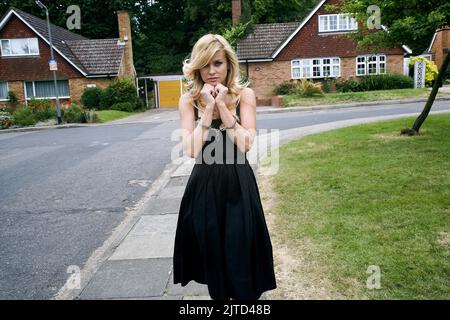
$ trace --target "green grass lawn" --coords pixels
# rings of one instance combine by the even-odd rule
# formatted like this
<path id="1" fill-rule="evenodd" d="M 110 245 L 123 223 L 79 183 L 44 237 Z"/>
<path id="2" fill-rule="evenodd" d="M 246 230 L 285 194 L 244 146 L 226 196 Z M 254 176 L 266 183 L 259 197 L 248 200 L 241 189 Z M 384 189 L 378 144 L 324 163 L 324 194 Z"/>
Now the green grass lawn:
<path id="1" fill-rule="evenodd" d="M 277 219 L 277 229 L 285 235 L 293 251 L 298 253 L 299 244 L 311 243 L 315 250 L 314 261 L 323 274 L 344 297 L 360 299 L 450 299 L 450 115 L 434 115 L 428 117 L 422 128 L 422 135 L 414 137 L 399 136 L 400 129 L 412 126 L 413 118 L 350 127 L 305 137 L 280 147 L 280 170 L 273 178 L 273 188 L 276 193 L 275 212 Z M 367 289 L 366 282 L 369 276 L 367 270 L 373 264 L 381 269 L 381 289 Z M 266 158 L 263 165 L 268 163 Z"/>
<path id="2" fill-rule="evenodd" d="M 114 110 L 98 110 L 100 111 L 96 111 L 100 119 L 101 124 L 102 123 L 107 122 L 113 120 L 124 118 L 130 116 L 137 113 L 133 112 L 129 112 Z"/>
<path id="3" fill-rule="evenodd" d="M 339 92 L 327 93 L 322 97 L 304 97 L 300 95 L 290 95 L 284 96 L 284 102 L 286 107 L 299 106 L 305 106 L 321 104 L 334 104 L 356 102 L 362 102 L 386 100 L 408 99 L 419 98 L 427 98 L 430 93 L 430 88 L 422 88 L 420 89 L 406 89 L 384 90 L 375 91 L 357 92 L 337 93 Z M 450 96 L 450 93 L 438 92 L 437 97 Z"/>

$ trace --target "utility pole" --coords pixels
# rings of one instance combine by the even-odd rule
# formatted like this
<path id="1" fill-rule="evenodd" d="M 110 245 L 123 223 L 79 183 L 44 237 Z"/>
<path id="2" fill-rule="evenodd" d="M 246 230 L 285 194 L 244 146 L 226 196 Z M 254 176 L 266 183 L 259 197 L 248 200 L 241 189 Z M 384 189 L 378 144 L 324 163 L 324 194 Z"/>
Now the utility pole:
<path id="1" fill-rule="evenodd" d="M 62 124 L 60 105 L 58 90 L 56 75 L 56 62 L 54 58 L 54 54 L 53 49 L 51 31 L 49 17 L 48 9 L 47 8 L 41 1 L 38 0 L 34 2 L 42 9 L 45 9 L 47 22 L 48 34 L 50 45 L 51 59 L 49 63 L 50 67 L 51 72 L 52 70 L 55 90 L 56 104 L 57 116 L 57 120 L 58 124 Z"/>

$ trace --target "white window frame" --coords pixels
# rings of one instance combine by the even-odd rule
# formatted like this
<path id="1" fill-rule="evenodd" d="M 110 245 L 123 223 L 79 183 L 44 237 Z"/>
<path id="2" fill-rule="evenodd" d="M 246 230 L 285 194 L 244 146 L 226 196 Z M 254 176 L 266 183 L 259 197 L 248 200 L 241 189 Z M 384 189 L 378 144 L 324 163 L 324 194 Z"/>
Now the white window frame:
<path id="1" fill-rule="evenodd" d="M 291 79 L 310 79 L 333 78 L 337 78 L 341 77 L 341 61 L 340 57 L 325 57 L 323 58 L 319 58 L 297 59 L 291 60 Z M 324 66 L 330 66 L 330 75 L 324 77 Z M 320 67 L 319 68 L 319 76 L 314 76 L 313 71 L 316 66 Z M 338 75 L 334 74 L 334 68 L 336 65 L 338 68 Z M 305 68 L 308 68 L 309 72 L 309 76 L 304 75 Z M 330 59 L 330 64 L 325 64 L 322 62 L 326 59 Z M 314 65 L 312 60 L 319 60 L 319 64 Z M 299 76 L 293 75 L 295 70 Z M 336 64 L 335 61 L 337 58 L 338 62 Z M 293 69 L 299 69 L 297 70 Z"/>
<path id="2" fill-rule="evenodd" d="M 27 81 L 29 80 L 23 82 L 23 83 L 25 98 L 27 101 L 33 99 L 37 100 L 52 99 L 56 100 L 56 97 L 36 97 L 35 82 L 40 82 L 38 81 Z M 33 96 L 35 97 L 28 97 L 27 92 L 26 84 L 27 82 L 31 82 L 32 83 L 33 91 Z M 70 99 L 70 95 L 68 96 L 60 96 L 57 98 L 62 99 Z M 70 87 L 69 82 L 68 83 L 69 87 L 69 91 L 70 89 Z M 62 79 L 60 80 L 64 80 L 66 79 Z M 66 80 L 69 81 L 69 80 L 68 79 Z M 46 81 L 48 81 L 47 79 Z M 59 81 L 58 79 L 57 81 Z"/>
<path id="3" fill-rule="evenodd" d="M 354 31 L 358 30 L 358 24 L 356 20 L 348 14 L 328 14 L 324 15 L 319 15 L 318 23 L 319 27 L 319 33 L 326 32 L 339 32 L 348 31 L 346 32 Z M 336 19 L 336 29 L 332 29 L 330 28 L 331 24 L 331 18 Z M 340 22 L 343 17 L 346 21 L 344 29 L 340 27 Z"/>
<path id="4" fill-rule="evenodd" d="M 387 72 L 387 58 L 385 54 L 369 54 L 367 55 L 360 55 L 355 58 L 356 65 L 355 66 L 355 72 L 356 76 L 362 76 L 373 75 L 386 74 Z M 375 64 L 376 62 L 376 73 L 372 73 L 370 74 L 368 73 L 369 69 L 368 65 L 369 65 L 369 61 L 367 60 L 371 57 L 376 57 Z M 364 65 L 364 73 L 362 74 L 357 71 L 359 71 L 358 66 L 361 66 L 359 65 Z M 384 63 L 384 72 L 380 72 L 380 65 Z M 364 61 L 362 62 L 358 62 L 359 57 L 364 59 Z M 380 61 L 380 58 L 384 58 L 384 61 Z"/>
<path id="5" fill-rule="evenodd" d="M 9 57 L 28 56 L 38 56 L 40 55 L 39 46 L 39 42 L 38 38 L 15 38 L 11 39 L 0 39 L 0 46 L 1 56 L 5 57 Z M 19 54 L 13 54 L 12 52 L 12 48 L 11 41 L 16 40 L 27 40 L 29 50 L 31 48 L 30 44 L 30 40 L 32 39 L 36 39 L 37 43 L 37 53 Z M 3 48 L 3 41 L 7 41 L 9 42 L 10 54 L 5 54 Z"/>
<path id="6" fill-rule="evenodd" d="M 8 81 L 0 81 L 1 82 L 7 83 L 6 84 L 6 89 L 7 95 L 6 99 L 4 99 L 0 98 L 0 101 L 9 101 L 8 98 L 9 86 Z"/>

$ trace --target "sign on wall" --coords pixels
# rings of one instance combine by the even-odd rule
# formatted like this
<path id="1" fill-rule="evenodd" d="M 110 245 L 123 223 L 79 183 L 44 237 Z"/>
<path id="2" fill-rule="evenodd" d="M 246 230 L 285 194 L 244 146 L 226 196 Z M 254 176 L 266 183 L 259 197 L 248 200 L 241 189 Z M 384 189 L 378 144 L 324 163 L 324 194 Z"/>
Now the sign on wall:
<path id="1" fill-rule="evenodd" d="M 50 71 L 57 71 L 57 64 L 56 60 L 49 60 L 49 67 Z"/>

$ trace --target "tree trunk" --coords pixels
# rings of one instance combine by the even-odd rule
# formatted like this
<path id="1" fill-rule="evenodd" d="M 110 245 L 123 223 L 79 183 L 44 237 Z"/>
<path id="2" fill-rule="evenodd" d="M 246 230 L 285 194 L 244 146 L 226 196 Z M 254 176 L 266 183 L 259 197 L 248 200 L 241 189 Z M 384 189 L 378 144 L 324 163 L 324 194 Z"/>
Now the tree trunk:
<path id="1" fill-rule="evenodd" d="M 401 133 L 404 134 L 413 135 L 418 134 L 421 126 L 426 119 L 431 109 L 440 86 L 442 86 L 443 78 L 449 64 L 450 60 L 450 54 L 447 53 L 446 57 L 440 69 L 436 80 L 434 83 L 432 90 L 424 108 L 422 112 L 418 117 L 415 122 L 412 129 L 403 129 Z"/>

